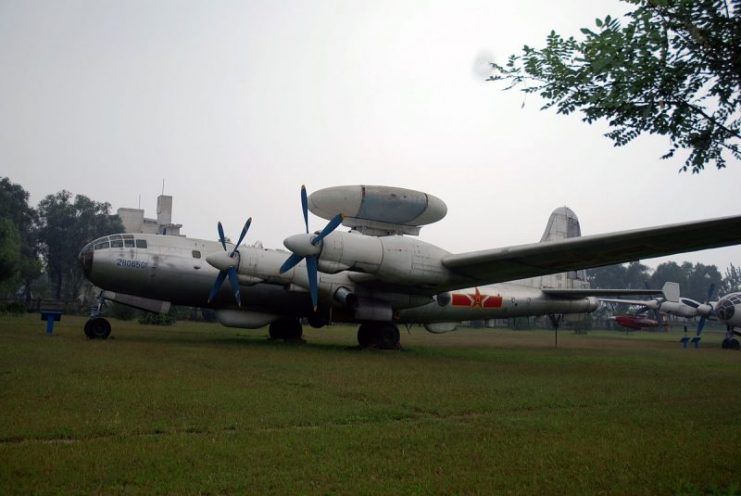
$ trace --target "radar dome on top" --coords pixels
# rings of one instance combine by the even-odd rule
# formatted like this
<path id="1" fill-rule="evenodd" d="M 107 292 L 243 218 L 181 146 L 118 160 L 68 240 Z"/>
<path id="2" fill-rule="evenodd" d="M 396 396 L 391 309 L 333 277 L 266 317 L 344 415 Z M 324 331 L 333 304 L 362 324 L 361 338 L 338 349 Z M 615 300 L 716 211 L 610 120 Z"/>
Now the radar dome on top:
<path id="1" fill-rule="evenodd" d="M 308 206 L 312 213 L 325 219 L 330 219 L 339 213 L 343 215 L 343 225 L 367 234 L 377 235 L 404 234 L 418 235 L 421 226 L 436 222 L 445 217 L 447 210 L 445 203 L 435 196 L 422 192 L 396 187 L 369 185 L 355 185 L 353 186 L 339 186 L 322 189 L 311 194 L 308 199 Z"/>

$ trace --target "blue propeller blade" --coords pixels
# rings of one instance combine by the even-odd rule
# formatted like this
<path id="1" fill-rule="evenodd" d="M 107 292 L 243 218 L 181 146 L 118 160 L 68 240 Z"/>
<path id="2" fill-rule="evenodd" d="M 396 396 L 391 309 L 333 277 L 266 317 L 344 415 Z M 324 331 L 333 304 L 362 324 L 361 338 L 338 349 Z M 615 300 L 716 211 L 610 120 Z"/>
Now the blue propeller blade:
<path id="1" fill-rule="evenodd" d="M 318 257 L 314 255 L 306 257 L 307 274 L 309 283 L 309 288 L 313 306 L 316 312 L 318 305 Z M 323 239 L 337 228 L 342 223 L 343 219 L 342 213 L 332 218 L 320 233 L 311 240 L 311 244 L 315 246 L 320 243 Z M 302 213 L 304 218 L 306 233 L 309 234 L 308 217 L 308 199 L 305 185 L 301 186 L 301 201 Z M 286 272 L 296 266 L 304 257 L 293 252 L 286 261 L 281 266 L 279 270 L 281 274 Z"/>
<path id="2" fill-rule="evenodd" d="M 282 274 L 293 268 L 296 265 L 304 258 L 300 256 L 293 253 L 282 265 L 278 271 Z"/>
<path id="3" fill-rule="evenodd" d="M 342 214 L 338 214 L 333 218 L 332 218 L 322 231 L 315 237 L 311 241 L 312 245 L 316 245 L 320 242 L 329 234 L 335 230 L 342 222 L 343 218 Z"/>
<path id="4" fill-rule="evenodd" d="M 318 287 L 317 274 L 318 276 L 317 257 L 315 256 L 306 257 L 307 271 L 308 276 L 310 293 L 312 301 L 314 311 L 318 310 L 317 309 L 318 303 Z"/>
<path id="5" fill-rule="evenodd" d="M 308 224 L 308 200 L 305 185 L 302 185 L 301 192 L 301 201 L 303 216 L 304 217 L 306 233 L 310 232 L 309 231 Z"/>
<path id="6" fill-rule="evenodd" d="M 704 327 L 706 320 L 706 316 L 702 315 L 698 323 L 697 331 L 696 336 L 700 336 Z M 716 284 L 712 283 L 709 288 L 707 298 L 705 302 L 706 305 L 709 304 L 714 292 Z"/>
<path id="7" fill-rule="evenodd" d="M 220 271 L 218 275 L 214 285 L 211 290 L 207 301 L 210 303 L 216 296 L 227 275 L 225 271 Z"/>
<path id="8" fill-rule="evenodd" d="M 252 221 L 251 216 L 246 222 L 240 235 L 239 239 L 230 255 L 231 256 L 233 256 L 236 252 L 238 248 L 243 240 L 250 226 Z"/>
<path id="9" fill-rule="evenodd" d="M 218 228 L 219 240 L 221 243 L 224 250 L 225 251 L 227 250 L 224 232 L 221 222 L 219 221 L 217 225 Z"/>
<path id="10" fill-rule="evenodd" d="M 699 336 L 700 336 L 702 332 L 706 321 L 706 317 L 702 315 L 698 323 L 698 326 L 696 335 Z"/>
<path id="11" fill-rule="evenodd" d="M 241 301 L 240 294 L 239 283 L 236 270 L 232 266 L 227 270 L 229 278 L 230 284 L 232 288 L 237 305 L 241 307 Z"/>

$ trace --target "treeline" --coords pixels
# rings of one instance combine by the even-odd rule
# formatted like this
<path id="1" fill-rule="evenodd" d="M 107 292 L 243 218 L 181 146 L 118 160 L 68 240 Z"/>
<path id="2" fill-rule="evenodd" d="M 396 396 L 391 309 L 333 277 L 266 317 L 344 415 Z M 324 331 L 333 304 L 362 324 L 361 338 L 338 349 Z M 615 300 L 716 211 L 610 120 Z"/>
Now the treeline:
<path id="1" fill-rule="evenodd" d="M 587 276 L 592 288 L 624 288 L 641 289 L 646 288 L 659 289 L 667 282 L 676 282 L 680 284 L 681 296 L 691 298 L 697 301 L 705 301 L 708 297 L 709 289 L 713 286 L 715 300 L 721 295 L 733 292 L 741 291 L 741 269 L 731 264 L 722 275 L 717 266 L 698 263 L 685 262 L 680 265 L 674 262 L 667 262 L 659 265 L 653 270 L 639 262 L 633 262 L 628 264 L 615 265 L 587 270 Z"/>
<path id="2" fill-rule="evenodd" d="M 78 299 L 85 280 L 77 261 L 78 252 L 88 242 L 103 235 L 124 231 L 123 226 L 118 216 L 110 214 L 111 206 L 108 202 L 97 202 L 83 195 L 73 195 L 65 190 L 45 196 L 35 208 L 28 204 L 29 193 L 21 186 L 13 183 L 5 176 L 0 181 L 0 299 L 29 303 L 32 299 L 45 298 L 69 301 Z"/>

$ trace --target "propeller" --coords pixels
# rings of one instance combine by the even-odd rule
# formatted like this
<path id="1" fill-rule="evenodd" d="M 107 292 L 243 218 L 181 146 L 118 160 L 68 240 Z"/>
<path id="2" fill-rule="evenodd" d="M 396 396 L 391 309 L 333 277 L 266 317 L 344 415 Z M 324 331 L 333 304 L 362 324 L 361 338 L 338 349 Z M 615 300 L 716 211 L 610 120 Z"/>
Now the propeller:
<path id="1" fill-rule="evenodd" d="M 700 336 L 705 324 L 707 317 L 711 314 L 713 310 L 711 305 L 709 304 L 712 297 L 715 289 L 715 285 L 711 284 L 709 288 L 706 300 L 704 304 L 697 307 L 697 313 L 701 315 L 700 319 L 698 323 L 697 331 L 696 335 Z"/>
<path id="2" fill-rule="evenodd" d="M 242 230 L 238 240 L 230 254 L 228 253 L 223 227 L 220 221 L 217 224 L 219 240 L 224 250 L 224 253 L 213 254 L 206 257 L 207 262 L 220 270 L 218 274 L 215 282 L 209 294 L 208 303 L 210 303 L 217 295 L 224 281 L 228 277 L 237 305 L 241 306 L 240 292 L 237 271 L 240 259 L 238 249 L 246 234 L 251 224 L 252 219 L 248 218 Z"/>
<path id="3" fill-rule="evenodd" d="M 342 214 L 338 214 L 328 222 L 324 229 L 317 233 L 310 234 L 308 224 L 308 200 L 305 185 L 301 186 L 301 203 L 305 226 L 305 234 L 299 234 L 288 237 L 284 240 L 284 244 L 292 253 L 280 267 L 279 272 L 283 274 L 297 265 L 300 261 L 305 259 L 310 293 L 314 311 L 316 311 L 318 304 L 318 256 L 321 251 L 321 241 L 341 224 L 343 219 Z"/>

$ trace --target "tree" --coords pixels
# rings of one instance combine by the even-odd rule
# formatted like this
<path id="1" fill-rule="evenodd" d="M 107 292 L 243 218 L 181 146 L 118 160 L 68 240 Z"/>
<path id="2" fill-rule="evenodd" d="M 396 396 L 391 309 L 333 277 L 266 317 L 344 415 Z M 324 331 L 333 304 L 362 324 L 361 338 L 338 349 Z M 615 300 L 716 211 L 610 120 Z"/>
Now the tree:
<path id="1" fill-rule="evenodd" d="M 16 271 L 17 280 L 8 282 L 14 291 L 22 284 L 25 289 L 26 300 L 30 299 L 30 292 L 31 282 L 39 276 L 41 268 L 38 250 L 38 216 L 36 211 L 28 205 L 29 194 L 18 184 L 11 183 L 9 178 L 0 178 L 0 219 L 4 219 L 12 224 L 19 243 L 19 256 L 17 260 Z"/>
<path id="2" fill-rule="evenodd" d="M 492 62 L 493 74 L 488 80 L 509 82 L 507 89 L 520 86 L 525 93 L 537 93 L 546 100 L 545 109 L 556 106 L 558 113 L 569 114 L 580 109 L 587 124 L 605 118 L 612 129 L 605 134 L 617 146 L 625 145 L 643 133 L 667 136 L 672 144 L 662 159 L 671 158 L 679 148 L 690 151 L 681 170 L 702 171 L 707 163 L 713 163 L 719 168 L 726 167 L 725 153 L 741 160 L 739 148 L 740 131 L 741 33 L 741 1 L 734 0 L 731 6 L 724 0 L 622 0 L 637 7 L 626 15 L 626 26 L 610 16 L 595 21 L 597 31 L 582 27 L 583 41 L 570 37 L 566 39 L 553 31 L 547 36 L 545 48 L 539 50 L 524 45 L 521 55 L 511 55 L 504 66 Z"/>
<path id="3" fill-rule="evenodd" d="M 663 263 L 657 266 L 650 279 L 649 283 L 652 288 L 662 288 L 666 282 L 677 282 L 680 286 L 680 291 L 682 294 L 687 287 L 687 280 L 688 274 L 684 267 L 672 261 L 670 262 Z"/>
<path id="4" fill-rule="evenodd" d="M 8 218 L 0 218 L 0 283 L 4 282 L 14 277 L 18 273 L 21 248 L 20 237 L 13 223 Z"/>
<path id="5" fill-rule="evenodd" d="M 638 262 L 632 262 L 628 264 L 620 264 L 601 267 L 587 270 L 587 277 L 592 288 L 610 288 L 643 289 L 646 283 L 650 278 L 648 267 Z"/>
<path id="6" fill-rule="evenodd" d="M 118 216 L 110 214 L 110 204 L 96 202 L 82 195 L 75 196 L 74 202 L 70 202 L 72 194 L 64 190 L 54 195 L 48 195 L 39 204 L 40 230 L 40 239 L 43 245 L 47 269 L 53 284 L 53 293 L 56 299 L 62 299 L 63 295 L 69 299 L 76 298 L 85 278 L 77 264 L 77 256 L 81 248 L 88 242 L 98 237 L 115 232 L 122 232 L 124 229 Z"/>
<path id="7" fill-rule="evenodd" d="M 726 274 L 722 282 L 718 295 L 724 295 L 729 293 L 741 291 L 741 268 L 735 266 L 731 263 L 727 269 Z"/>
<path id="8" fill-rule="evenodd" d="M 708 299 L 708 292 L 711 285 L 714 287 L 714 295 L 717 296 L 717 292 L 721 286 L 722 282 L 722 277 L 716 265 L 705 265 L 701 263 L 696 263 L 693 267 L 691 264 L 688 272 L 687 283 L 686 287 L 682 287 L 682 295 L 687 296 L 698 301 L 704 301 Z"/>

